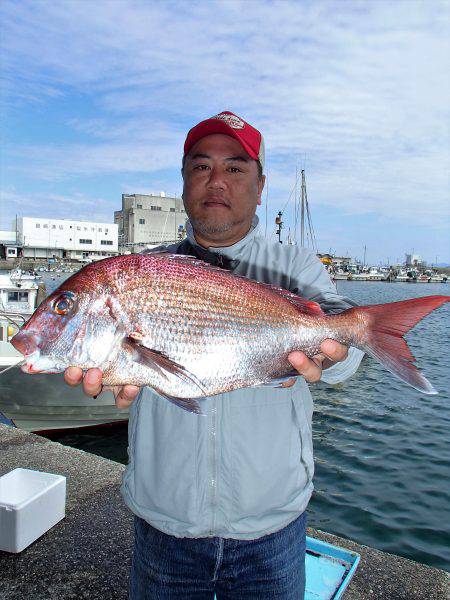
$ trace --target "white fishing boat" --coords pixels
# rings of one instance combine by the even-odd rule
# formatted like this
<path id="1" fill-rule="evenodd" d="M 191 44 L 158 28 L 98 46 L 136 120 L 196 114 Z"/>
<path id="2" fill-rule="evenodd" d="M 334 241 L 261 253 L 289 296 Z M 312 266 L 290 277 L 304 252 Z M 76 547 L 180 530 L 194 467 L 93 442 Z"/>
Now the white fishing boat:
<path id="1" fill-rule="evenodd" d="M 388 274 L 385 272 L 376 267 L 371 267 L 364 273 L 365 277 L 365 281 L 382 281 L 386 279 Z"/>
<path id="2" fill-rule="evenodd" d="M 347 280 L 351 278 L 351 274 L 348 272 L 346 272 L 341 269 L 337 269 L 337 270 L 331 272 L 331 278 L 334 280 Z"/>
<path id="3" fill-rule="evenodd" d="M 445 274 L 439 273 L 430 269 L 425 271 L 425 275 L 429 276 L 428 277 L 428 282 L 431 283 L 446 283 L 447 281 L 447 277 Z"/>
<path id="4" fill-rule="evenodd" d="M 31 279 L 27 278 L 18 280 L 16 272 L 16 277 L 6 274 L 0 274 L 0 366 L 4 367 L 16 364 L 24 358 L 10 343 L 11 338 L 28 319 L 34 311 L 37 305 L 38 292 L 39 287 L 35 279 Z"/>
<path id="5" fill-rule="evenodd" d="M 128 410 L 118 410 L 115 406 L 114 396 L 110 393 L 103 393 L 95 399 L 83 395 L 80 389 L 71 388 L 62 381 L 61 376 L 53 375 L 44 376 L 19 374 L 23 378 L 24 386 L 15 385 L 13 389 L 7 385 L 0 395 L 0 422 L 2 416 L 19 428 L 36 433 L 54 430 L 90 427 L 121 422 L 128 420 Z M 45 297 L 45 287 L 30 279 L 12 280 L 10 274 L 0 274 L 0 371 L 15 367 L 23 360 L 23 356 L 11 345 L 10 340 L 24 323 L 28 320 L 41 300 Z M 33 387 L 29 385 L 31 381 L 36 382 Z"/>
<path id="6" fill-rule="evenodd" d="M 400 282 L 407 282 L 409 278 L 407 274 L 407 271 L 403 269 L 401 269 L 397 274 L 395 278 L 395 281 Z"/>
<path id="7" fill-rule="evenodd" d="M 35 282 L 37 280 L 41 278 L 41 277 L 38 273 L 29 271 L 25 271 L 18 267 L 10 271 L 9 276 L 12 281 L 18 283 L 22 282 L 29 281 Z"/>

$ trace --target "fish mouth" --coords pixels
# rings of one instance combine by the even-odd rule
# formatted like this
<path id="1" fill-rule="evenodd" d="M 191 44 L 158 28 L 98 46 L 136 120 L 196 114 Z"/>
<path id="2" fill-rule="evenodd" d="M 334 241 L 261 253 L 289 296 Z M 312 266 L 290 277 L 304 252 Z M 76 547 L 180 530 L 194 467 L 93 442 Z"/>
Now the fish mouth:
<path id="1" fill-rule="evenodd" d="M 34 374 L 41 373 L 44 371 L 34 369 L 33 366 L 26 363 L 26 364 L 21 366 L 21 370 L 25 373 L 30 374 Z"/>
<path id="2" fill-rule="evenodd" d="M 39 358 L 40 352 L 37 350 L 29 354 L 24 354 L 24 358 L 25 362 L 20 368 L 22 372 L 30 374 L 41 372 L 40 370 L 35 369 L 33 365 Z"/>
<path id="3" fill-rule="evenodd" d="M 58 373 L 62 371 L 56 369 L 56 365 L 47 357 L 41 356 L 39 350 L 37 350 L 32 353 L 24 356 L 25 363 L 20 367 L 21 371 L 27 374 L 33 374 L 44 373 L 48 374 L 53 373 Z"/>

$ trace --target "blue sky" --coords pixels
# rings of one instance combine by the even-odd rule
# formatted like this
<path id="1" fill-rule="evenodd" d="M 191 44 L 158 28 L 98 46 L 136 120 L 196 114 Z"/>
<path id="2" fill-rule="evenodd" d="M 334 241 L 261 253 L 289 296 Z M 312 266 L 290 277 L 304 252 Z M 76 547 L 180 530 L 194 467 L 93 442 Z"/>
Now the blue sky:
<path id="1" fill-rule="evenodd" d="M 269 193 L 269 230 L 279 209 L 285 205 L 294 184 L 296 166 L 306 170 L 308 197 L 320 250 L 362 258 L 365 244 L 370 263 L 393 261 L 414 250 L 430 262 L 450 262 L 449 198 L 449 3 L 431 0 L 310 2 L 222 1 L 137 2 L 116 0 L 38 1 L 3 0 L 0 6 L 2 95 L 1 210 L 0 229 L 9 229 L 14 215 L 45 216 L 112 221 L 124 192 L 181 194 L 180 162 L 185 133 L 196 122 L 223 110 L 232 110 L 260 129 L 265 136 Z M 293 202 L 285 210 L 286 226 L 293 225 Z"/>

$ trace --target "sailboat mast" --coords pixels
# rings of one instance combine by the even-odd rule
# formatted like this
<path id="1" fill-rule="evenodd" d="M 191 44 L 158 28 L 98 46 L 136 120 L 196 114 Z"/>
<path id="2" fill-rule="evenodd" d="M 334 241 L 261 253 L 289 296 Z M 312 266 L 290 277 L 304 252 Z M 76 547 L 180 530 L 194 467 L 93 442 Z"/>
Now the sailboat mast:
<path id="1" fill-rule="evenodd" d="M 268 173 L 266 176 L 266 193 L 265 212 L 265 238 L 267 238 L 268 214 L 268 204 L 269 200 L 268 195 L 269 182 L 268 177 Z"/>
<path id="2" fill-rule="evenodd" d="M 306 190 L 305 177 L 305 173 L 303 169 L 302 169 L 301 173 L 302 177 L 301 192 L 301 247 L 305 247 L 304 240 L 304 231 L 305 211 L 305 194 Z"/>

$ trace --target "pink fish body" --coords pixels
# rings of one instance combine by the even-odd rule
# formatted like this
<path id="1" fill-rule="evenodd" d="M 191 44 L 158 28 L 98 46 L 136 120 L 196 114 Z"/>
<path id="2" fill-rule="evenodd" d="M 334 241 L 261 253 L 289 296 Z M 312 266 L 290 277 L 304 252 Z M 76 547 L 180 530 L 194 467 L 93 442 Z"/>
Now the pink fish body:
<path id="1" fill-rule="evenodd" d="M 425 393 L 435 393 L 434 388 L 412 363 L 414 359 L 402 336 L 424 316 L 450 299 L 445 296 L 434 296 L 387 304 L 352 308 L 338 315 L 325 315 L 316 303 L 303 299 L 285 290 L 243 278 L 190 257 L 163 253 L 119 256 L 90 264 L 68 279 L 43 302 L 11 342 L 24 355 L 27 363 L 21 368 L 28 373 L 62 371 L 69 366 L 102 368 L 104 385 L 134 384 L 147 385 L 188 410 L 199 411 L 195 399 L 249 386 L 259 385 L 293 374 L 287 357 L 292 350 L 300 350 L 311 356 L 318 353 L 321 342 L 327 338 L 360 348 L 376 358 L 401 379 Z"/>

